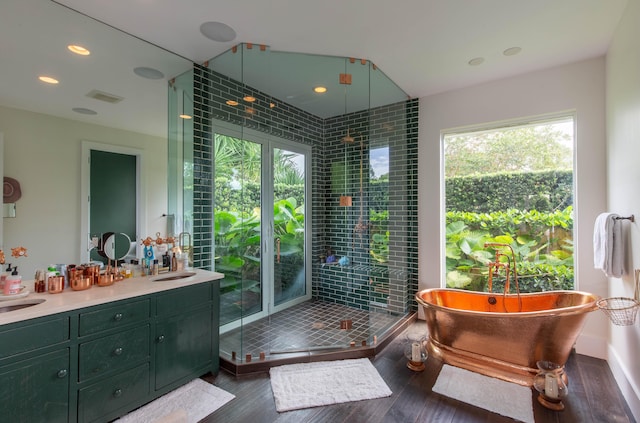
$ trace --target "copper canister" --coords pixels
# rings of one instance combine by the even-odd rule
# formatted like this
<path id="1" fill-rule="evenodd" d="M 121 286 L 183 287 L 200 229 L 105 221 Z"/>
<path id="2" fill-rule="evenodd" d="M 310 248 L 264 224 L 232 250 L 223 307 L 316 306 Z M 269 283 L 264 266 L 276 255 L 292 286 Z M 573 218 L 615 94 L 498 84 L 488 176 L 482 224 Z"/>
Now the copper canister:
<path id="1" fill-rule="evenodd" d="M 64 283 L 65 281 L 64 276 L 50 276 L 48 279 L 48 292 L 52 294 L 59 293 L 61 293 L 64 289 Z"/>
<path id="2" fill-rule="evenodd" d="M 81 266 L 75 266 L 71 267 L 67 267 L 67 276 L 69 283 L 70 287 L 72 285 L 73 281 L 77 279 L 84 278 L 84 268 Z"/>
<path id="3" fill-rule="evenodd" d="M 99 280 L 100 274 L 100 265 L 96 265 L 90 264 L 92 265 L 85 265 L 84 272 L 84 276 L 89 277 L 91 280 L 93 285 L 97 285 Z"/>

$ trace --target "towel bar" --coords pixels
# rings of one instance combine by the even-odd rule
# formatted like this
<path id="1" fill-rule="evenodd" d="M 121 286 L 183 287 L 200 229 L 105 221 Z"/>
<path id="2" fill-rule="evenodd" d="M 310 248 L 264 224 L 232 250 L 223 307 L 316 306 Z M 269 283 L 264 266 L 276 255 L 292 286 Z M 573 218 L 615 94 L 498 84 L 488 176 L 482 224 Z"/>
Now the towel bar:
<path id="1" fill-rule="evenodd" d="M 634 215 L 630 215 L 632 216 L 625 217 L 621 217 L 619 216 L 614 218 L 617 220 L 629 220 L 634 223 L 635 219 Z"/>

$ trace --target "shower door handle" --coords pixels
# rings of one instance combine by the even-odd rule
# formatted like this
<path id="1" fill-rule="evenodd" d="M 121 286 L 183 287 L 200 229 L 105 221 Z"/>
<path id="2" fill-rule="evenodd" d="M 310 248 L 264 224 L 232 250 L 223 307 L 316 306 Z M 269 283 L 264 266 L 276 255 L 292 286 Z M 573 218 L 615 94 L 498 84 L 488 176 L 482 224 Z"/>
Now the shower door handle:
<path id="1" fill-rule="evenodd" d="M 280 238 L 276 238 L 276 263 L 280 263 Z"/>

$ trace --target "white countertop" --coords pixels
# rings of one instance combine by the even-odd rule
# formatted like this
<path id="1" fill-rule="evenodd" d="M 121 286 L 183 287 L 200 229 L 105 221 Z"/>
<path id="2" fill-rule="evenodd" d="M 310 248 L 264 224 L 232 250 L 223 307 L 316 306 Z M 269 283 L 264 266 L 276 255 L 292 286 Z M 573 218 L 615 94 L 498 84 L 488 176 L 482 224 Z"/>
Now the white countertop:
<path id="1" fill-rule="evenodd" d="M 0 301 L 0 307 L 16 304 L 27 303 L 44 299 L 45 301 L 39 304 L 8 312 L 0 313 L 0 325 L 7 324 L 82 308 L 164 291 L 223 278 L 224 274 L 198 269 L 185 271 L 166 273 L 155 276 L 149 276 L 125 279 L 106 287 L 94 286 L 84 291 L 74 291 L 68 287 L 61 293 L 56 294 L 42 293 L 34 293 L 32 285 L 25 284 L 31 293 L 23 298 Z M 195 272 L 195 275 L 176 280 L 154 281 L 156 279 L 179 275 L 186 272 Z"/>

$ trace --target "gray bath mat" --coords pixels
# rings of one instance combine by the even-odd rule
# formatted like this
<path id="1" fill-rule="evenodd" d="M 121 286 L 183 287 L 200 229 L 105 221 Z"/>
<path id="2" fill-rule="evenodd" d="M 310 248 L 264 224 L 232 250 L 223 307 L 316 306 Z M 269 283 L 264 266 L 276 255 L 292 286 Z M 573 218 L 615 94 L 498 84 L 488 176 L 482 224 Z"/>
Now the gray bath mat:
<path id="1" fill-rule="evenodd" d="M 444 364 L 432 391 L 446 396 L 525 423 L 534 423 L 531 388 L 489 377 L 473 372 Z"/>

